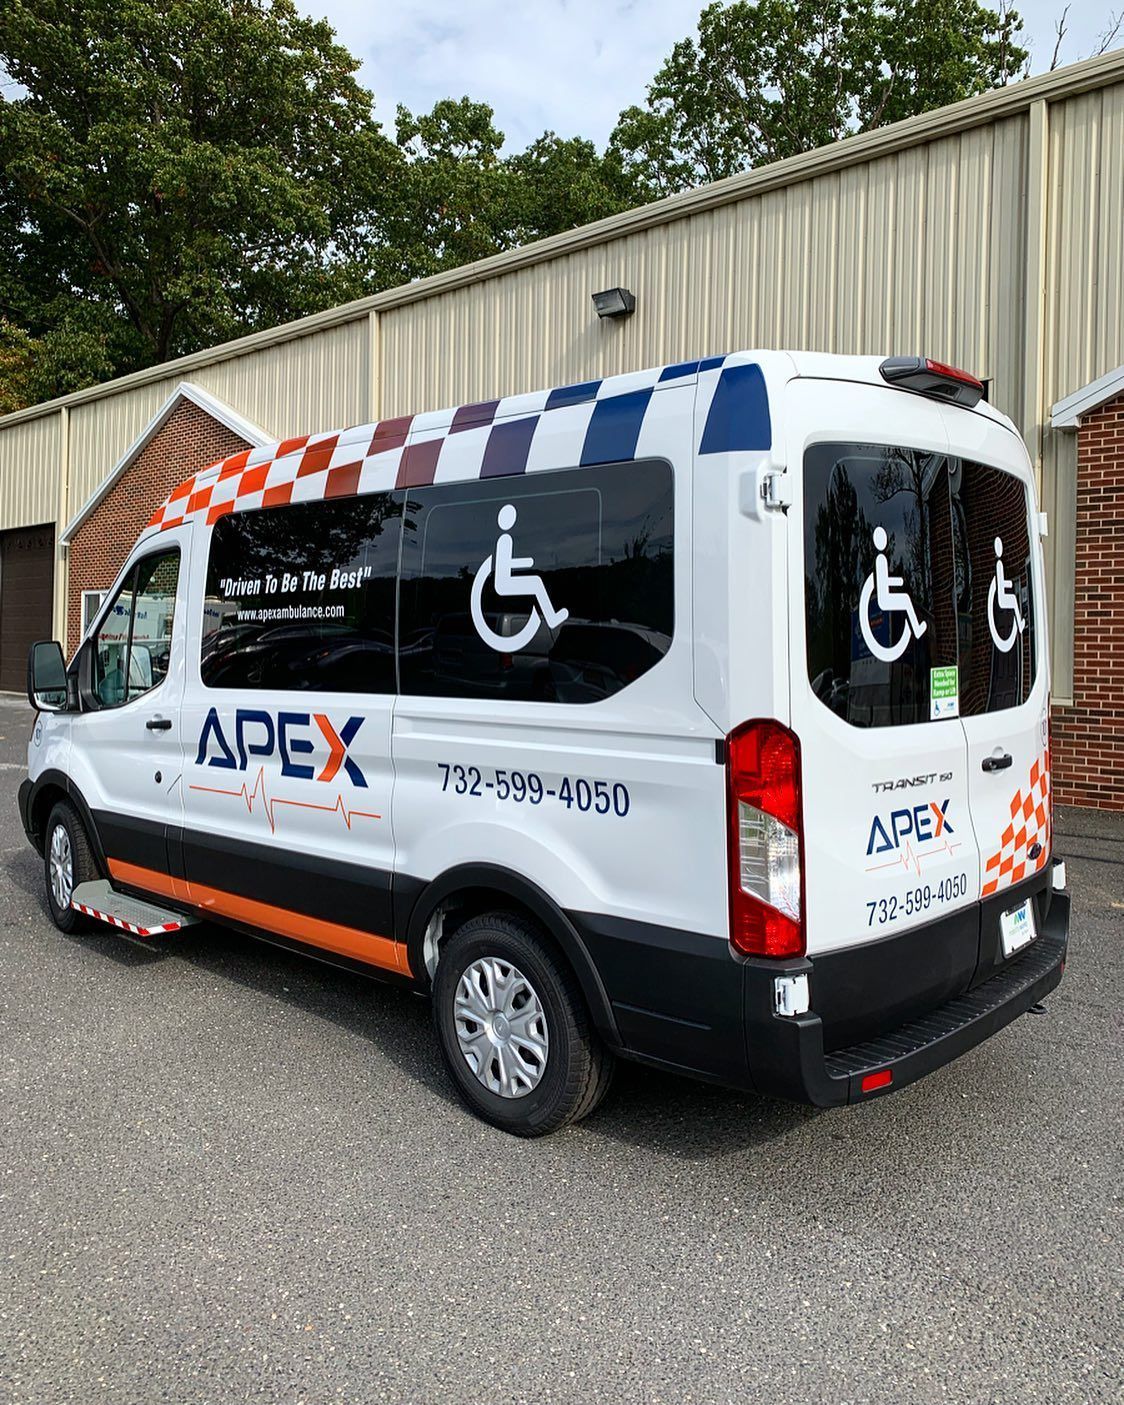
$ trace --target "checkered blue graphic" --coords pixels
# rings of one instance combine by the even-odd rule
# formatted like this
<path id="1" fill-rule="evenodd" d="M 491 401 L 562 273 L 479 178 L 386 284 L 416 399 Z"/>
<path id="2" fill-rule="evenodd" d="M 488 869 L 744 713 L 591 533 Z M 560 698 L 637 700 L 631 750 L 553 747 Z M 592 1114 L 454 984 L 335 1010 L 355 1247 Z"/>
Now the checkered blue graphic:
<path id="1" fill-rule="evenodd" d="M 615 377 L 456 407 L 447 411 L 392 418 L 338 432 L 296 438 L 245 451 L 206 468 L 177 487 L 150 519 L 148 530 L 164 530 L 203 516 L 209 525 L 230 512 L 393 489 L 415 488 L 453 479 L 509 476 L 567 464 L 581 467 L 633 459 L 663 389 L 696 384 L 698 407 L 707 406 L 698 448 L 702 455 L 769 449 L 771 426 L 765 380 L 759 364 L 742 359 L 715 357 Z"/>

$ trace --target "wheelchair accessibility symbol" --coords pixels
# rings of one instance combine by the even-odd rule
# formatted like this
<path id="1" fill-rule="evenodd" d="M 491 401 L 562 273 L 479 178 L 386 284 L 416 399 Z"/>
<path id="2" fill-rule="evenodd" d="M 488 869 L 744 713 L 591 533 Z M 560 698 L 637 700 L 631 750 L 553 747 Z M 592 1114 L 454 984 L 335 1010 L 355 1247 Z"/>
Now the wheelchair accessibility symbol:
<path id="1" fill-rule="evenodd" d="M 505 504 L 500 510 L 497 520 L 500 531 L 493 554 L 487 557 L 476 572 L 471 591 L 471 613 L 474 625 L 483 642 L 497 652 L 515 653 L 527 646 L 538 632 L 543 621 L 552 630 L 568 619 L 569 611 L 565 608 L 556 611 L 541 576 L 517 574 L 533 567 L 534 557 L 518 558 L 514 556 L 511 531 L 517 519 L 517 510 L 512 504 Z M 493 591 L 502 598 L 533 598 L 529 619 L 519 631 L 509 636 L 498 634 L 488 625 L 482 605 L 484 588 L 490 574 L 493 578 Z"/>
<path id="2" fill-rule="evenodd" d="M 904 653 L 912 638 L 920 638 L 927 630 L 927 622 L 920 620 L 908 591 L 901 590 L 903 577 L 891 575 L 886 554 L 887 533 L 881 525 L 873 531 L 873 541 L 877 551 L 874 570 L 864 583 L 859 599 L 859 624 L 864 641 L 874 656 L 884 662 L 894 662 Z M 870 607 L 872 596 L 876 596 L 878 608 L 886 615 L 902 614 L 906 617 L 897 641 L 886 646 L 876 638 L 870 620 Z"/>
<path id="3" fill-rule="evenodd" d="M 1025 623 L 1017 598 L 1010 582 L 1006 575 L 1002 560 L 1003 544 L 1000 537 L 995 537 L 994 544 L 996 560 L 995 574 L 990 583 L 988 597 L 988 622 L 991 635 L 996 648 L 1005 653 L 1010 651 L 1019 635 L 1025 631 Z M 997 604 L 1003 610 L 1012 615 L 1008 633 L 1002 636 L 996 623 L 995 608 Z"/>

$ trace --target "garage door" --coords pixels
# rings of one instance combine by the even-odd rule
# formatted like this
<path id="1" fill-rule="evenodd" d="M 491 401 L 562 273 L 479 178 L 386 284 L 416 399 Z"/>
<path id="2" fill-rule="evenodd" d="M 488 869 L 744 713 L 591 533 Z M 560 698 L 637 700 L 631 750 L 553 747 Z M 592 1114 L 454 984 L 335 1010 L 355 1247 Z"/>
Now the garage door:
<path id="1" fill-rule="evenodd" d="M 33 641 L 51 638 L 54 558 L 54 527 L 50 525 L 0 533 L 0 690 L 22 692 L 26 686 L 26 667 L 28 651 Z"/>

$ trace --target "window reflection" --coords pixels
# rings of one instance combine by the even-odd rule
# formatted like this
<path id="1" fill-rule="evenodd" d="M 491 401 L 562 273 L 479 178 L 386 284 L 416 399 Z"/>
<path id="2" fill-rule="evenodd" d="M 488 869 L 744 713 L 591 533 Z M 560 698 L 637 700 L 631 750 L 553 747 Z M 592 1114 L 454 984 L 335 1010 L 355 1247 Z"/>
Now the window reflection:
<path id="1" fill-rule="evenodd" d="M 652 668 L 670 648 L 674 608 L 673 553 L 673 488 L 670 465 L 653 461 L 412 489 L 405 508 L 402 573 L 400 659 L 402 691 L 408 693 L 584 703 L 611 696 Z M 510 533 L 511 572 L 496 582 L 503 533 Z M 473 590 L 478 592 L 479 620 L 473 616 Z"/>
<path id="2" fill-rule="evenodd" d="M 394 602 L 400 504 L 393 494 L 373 494 L 355 498 L 287 505 L 225 516 L 214 527 L 205 594 L 201 666 L 203 680 L 207 687 L 387 693 L 395 689 Z"/>
<path id="3" fill-rule="evenodd" d="M 957 458 L 905 448 L 858 444 L 812 445 L 805 456 L 805 606 L 809 676 L 814 694 L 837 714 L 856 726 L 900 725 L 931 720 L 939 687 L 933 670 L 957 668 L 958 697 L 953 716 L 1015 706 L 1027 697 L 1035 674 L 1027 494 L 1024 485 L 1012 474 Z M 1009 654 L 996 647 L 988 623 L 988 595 L 996 576 L 995 539 L 1003 539 L 1003 558 L 1026 625 Z"/>

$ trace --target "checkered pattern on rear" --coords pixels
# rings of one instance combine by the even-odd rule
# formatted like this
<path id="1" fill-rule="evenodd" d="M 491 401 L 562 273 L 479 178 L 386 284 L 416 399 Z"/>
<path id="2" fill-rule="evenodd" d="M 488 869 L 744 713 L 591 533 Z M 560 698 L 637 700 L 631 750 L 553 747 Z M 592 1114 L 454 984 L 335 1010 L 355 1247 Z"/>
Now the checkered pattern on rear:
<path id="1" fill-rule="evenodd" d="M 1048 862 L 1051 844 L 1050 821 L 1050 779 L 1049 756 L 1048 751 L 1036 759 L 1030 769 L 1028 785 L 1015 791 L 1010 802 L 1010 822 L 1002 835 L 1000 848 L 984 860 L 982 896 L 986 896 L 1013 885 L 1042 868 Z M 1031 858 L 1029 851 L 1036 843 L 1039 847 L 1036 857 Z"/>
<path id="2" fill-rule="evenodd" d="M 706 409 L 698 452 L 708 454 L 769 450 L 771 430 L 764 378 L 759 365 L 744 357 L 717 357 L 423 414 L 390 419 L 337 432 L 299 438 L 244 451 L 207 468 L 180 484 L 151 517 L 147 530 L 165 530 L 202 517 L 211 525 L 226 513 L 297 502 L 416 487 L 449 480 L 528 473 L 565 464 L 585 466 L 625 460 L 661 450 L 657 435 L 662 390 L 698 384 L 700 408 Z"/>

